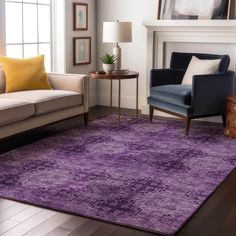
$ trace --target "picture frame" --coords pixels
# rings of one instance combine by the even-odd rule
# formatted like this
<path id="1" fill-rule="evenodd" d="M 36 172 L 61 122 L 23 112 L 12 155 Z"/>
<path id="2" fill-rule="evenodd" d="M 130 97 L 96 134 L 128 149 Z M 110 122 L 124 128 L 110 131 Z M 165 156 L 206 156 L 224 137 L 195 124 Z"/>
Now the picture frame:
<path id="1" fill-rule="evenodd" d="M 73 61 L 74 65 L 80 65 L 91 64 L 91 37 L 74 37 L 73 40 Z"/>
<path id="2" fill-rule="evenodd" d="M 162 0 L 157 0 L 156 4 L 157 12 L 157 19 L 160 20 L 161 18 L 161 12 Z"/>
<path id="3" fill-rule="evenodd" d="M 193 0 L 160 0 L 159 7 L 159 19 L 164 20 L 200 20 L 204 20 L 225 19 L 229 19 L 230 13 L 231 4 L 231 0 L 197 0 L 199 1 Z"/>
<path id="4" fill-rule="evenodd" d="M 88 29 L 88 4 L 86 3 L 80 3 L 74 2 L 73 5 L 73 27 L 74 31 L 87 31 Z"/>

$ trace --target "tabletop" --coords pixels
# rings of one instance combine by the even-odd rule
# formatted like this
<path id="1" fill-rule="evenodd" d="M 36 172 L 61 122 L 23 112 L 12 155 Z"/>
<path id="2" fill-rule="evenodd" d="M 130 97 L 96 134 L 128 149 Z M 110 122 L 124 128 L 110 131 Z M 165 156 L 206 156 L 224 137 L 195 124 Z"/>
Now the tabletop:
<path id="1" fill-rule="evenodd" d="M 89 73 L 91 78 L 98 79 L 118 80 L 138 78 L 139 77 L 139 73 L 138 72 L 130 71 L 127 73 L 120 73 L 114 74 L 116 73 L 107 74 L 103 71 L 94 71 Z"/>

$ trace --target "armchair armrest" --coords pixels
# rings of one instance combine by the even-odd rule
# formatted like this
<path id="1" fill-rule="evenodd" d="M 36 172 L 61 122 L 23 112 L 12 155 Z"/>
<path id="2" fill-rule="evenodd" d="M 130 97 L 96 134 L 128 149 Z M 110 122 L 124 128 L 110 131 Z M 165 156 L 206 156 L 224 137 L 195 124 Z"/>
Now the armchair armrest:
<path id="1" fill-rule="evenodd" d="M 58 74 L 48 73 L 47 75 L 50 83 L 53 89 L 59 90 L 63 90 L 77 92 L 83 95 L 83 99 L 84 107 L 85 112 L 88 112 L 89 102 L 89 79 L 86 75 L 76 74 Z"/>
<path id="2" fill-rule="evenodd" d="M 185 73 L 185 70 L 169 69 L 152 69 L 151 72 L 151 87 L 164 85 L 173 84 L 181 84 Z"/>
<path id="3" fill-rule="evenodd" d="M 193 76 L 192 100 L 192 104 L 193 110 L 194 115 L 213 114 L 224 114 L 226 106 L 226 100 L 227 96 L 234 94 L 234 89 L 235 73 L 231 71 L 226 72 L 228 73 L 222 74 L 200 75 Z"/>

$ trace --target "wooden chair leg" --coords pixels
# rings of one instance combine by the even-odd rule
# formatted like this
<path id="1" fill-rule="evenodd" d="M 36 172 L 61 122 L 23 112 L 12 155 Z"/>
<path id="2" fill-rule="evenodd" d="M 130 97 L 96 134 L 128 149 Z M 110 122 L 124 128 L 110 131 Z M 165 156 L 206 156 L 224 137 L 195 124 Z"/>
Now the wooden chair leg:
<path id="1" fill-rule="evenodd" d="M 152 123 L 153 117 L 153 113 L 154 109 L 150 106 L 149 107 L 149 117 L 150 123 Z"/>
<path id="2" fill-rule="evenodd" d="M 84 113 L 84 125 L 87 126 L 88 124 L 88 112 L 86 113 Z"/>
<path id="3" fill-rule="evenodd" d="M 226 127 L 226 116 L 227 115 L 223 114 L 222 115 L 223 126 Z"/>
<path id="4" fill-rule="evenodd" d="M 191 118 L 190 117 L 186 117 L 185 120 L 185 135 L 188 136 L 189 132 Z"/>

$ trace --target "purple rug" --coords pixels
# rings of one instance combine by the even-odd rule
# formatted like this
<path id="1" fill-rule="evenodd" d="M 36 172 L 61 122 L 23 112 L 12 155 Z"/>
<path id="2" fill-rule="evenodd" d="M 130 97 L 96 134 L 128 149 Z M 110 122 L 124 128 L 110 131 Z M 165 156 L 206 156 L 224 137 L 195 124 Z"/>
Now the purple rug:
<path id="1" fill-rule="evenodd" d="M 230 139 L 223 136 L 223 128 L 219 126 L 212 126 L 192 124 L 189 138 L 184 137 L 183 122 L 160 120 L 154 120 L 153 124 L 148 123 L 147 118 L 128 118 L 123 117 L 121 126 L 114 124 L 113 117 L 109 116 L 100 120 L 90 123 L 88 127 L 77 128 L 1 155 L 0 160 L 0 196 L 40 206 L 59 210 L 111 222 L 169 235 L 174 234 L 192 215 L 233 169 L 236 165 L 236 141 Z"/>

